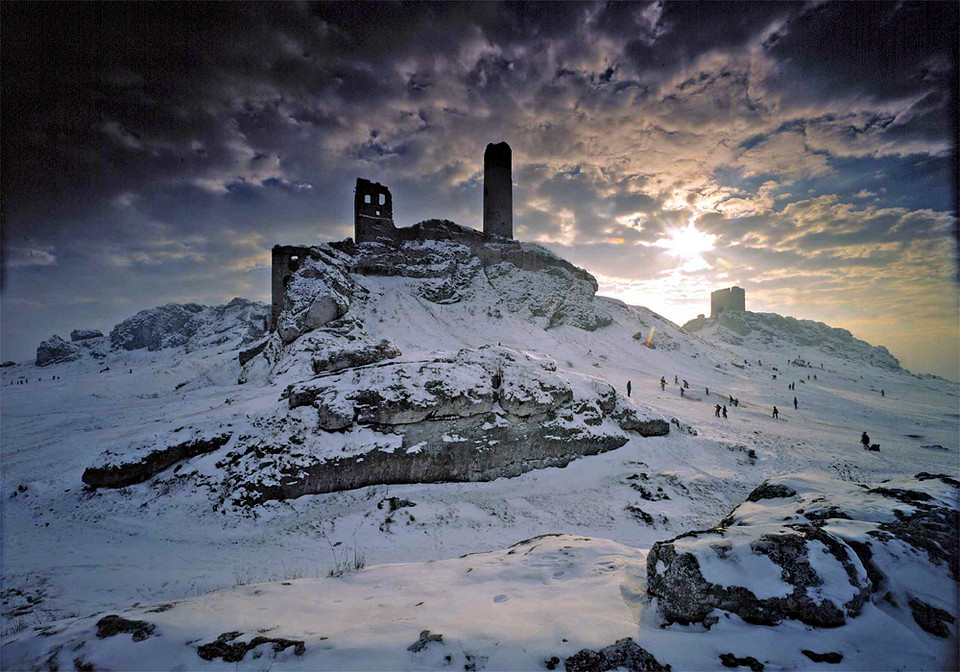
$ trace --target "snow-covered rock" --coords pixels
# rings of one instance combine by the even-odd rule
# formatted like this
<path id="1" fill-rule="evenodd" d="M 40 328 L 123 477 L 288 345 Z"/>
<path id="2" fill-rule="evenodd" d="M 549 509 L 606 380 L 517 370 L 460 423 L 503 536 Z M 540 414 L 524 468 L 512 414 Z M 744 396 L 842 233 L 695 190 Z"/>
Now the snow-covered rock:
<path id="1" fill-rule="evenodd" d="M 754 490 L 745 502 L 713 529 L 688 533 L 654 545 L 647 557 L 648 594 L 657 598 L 658 609 L 667 622 L 716 622 L 715 609 L 736 614 L 748 623 L 775 625 L 788 618 L 818 627 L 838 627 L 857 617 L 869 599 L 897 613 L 897 619 L 909 629 L 917 627 L 944 638 L 957 617 L 958 537 L 958 482 L 950 476 L 921 473 L 914 478 L 887 482 L 875 487 L 802 475 L 774 478 Z"/>
<path id="2" fill-rule="evenodd" d="M 53 335 L 48 339 L 40 343 L 37 348 L 35 364 L 41 367 L 59 363 L 74 361 L 81 357 L 83 350 L 78 346 L 70 342 L 66 341 L 57 335 Z"/>
<path id="3" fill-rule="evenodd" d="M 211 307 L 193 303 L 183 304 L 169 304 L 142 311 L 118 324 L 110 331 L 111 346 L 116 349 L 131 350 L 145 348 L 151 351 L 167 348 L 183 346 L 188 351 L 211 345 L 228 344 L 235 346 L 247 344 L 261 337 L 265 332 L 265 323 L 268 307 L 262 304 L 237 297 L 227 304 Z"/>
<path id="4" fill-rule="evenodd" d="M 70 335 L 71 341 L 74 342 L 96 338 L 103 337 L 104 335 L 99 329 L 74 329 Z"/>

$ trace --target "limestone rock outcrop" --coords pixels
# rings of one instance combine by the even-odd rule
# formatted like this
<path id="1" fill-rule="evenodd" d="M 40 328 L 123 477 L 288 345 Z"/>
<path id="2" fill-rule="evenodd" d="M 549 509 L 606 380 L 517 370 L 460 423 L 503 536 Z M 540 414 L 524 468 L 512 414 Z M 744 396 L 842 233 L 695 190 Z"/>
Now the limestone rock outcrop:
<path id="1" fill-rule="evenodd" d="M 70 362 L 78 359 L 83 355 L 83 351 L 79 346 L 67 341 L 56 335 L 54 335 L 40 343 L 37 347 L 35 364 L 41 367 L 59 363 Z"/>
<path id="2" fill-rule="evenodd" d="M 711 624 L 713 609 L 735 613 L 747 622 L 772 626 L 788 618 L 819 627 L 837 627 L 858 616 L 868 600 L 885 604 L 885 610 L 910 628 L 920 627 L 942 637 L 950 636 L 957 615 L 956 596 L 960 516 L 956 480 L 948 476 L 923 474 L 874 487 L 801 475 L 770 479 L 752 492 L 747 501 L 712 529 L 688 533 L 654 545 L 647 557 L 648 594 L 656 599 L 659 612 L 666 622 Z"/>

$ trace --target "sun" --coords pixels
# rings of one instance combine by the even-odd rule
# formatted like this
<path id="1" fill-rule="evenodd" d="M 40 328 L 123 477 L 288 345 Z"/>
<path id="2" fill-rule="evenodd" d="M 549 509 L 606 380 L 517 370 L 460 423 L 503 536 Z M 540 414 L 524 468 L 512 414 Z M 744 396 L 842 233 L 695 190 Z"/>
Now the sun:
<path id="1" fill-rule="evenodd" d="M 699 231 L 691 221 L 683 228 L 668 230 L 668 237 L 657 240 L 654 245 L 666 249 L 669 253 L 687 260 L 692 260 L 698 257 L 703 253 L 714 249 L 717 236 L 713 234 L 709 234 Z"/>

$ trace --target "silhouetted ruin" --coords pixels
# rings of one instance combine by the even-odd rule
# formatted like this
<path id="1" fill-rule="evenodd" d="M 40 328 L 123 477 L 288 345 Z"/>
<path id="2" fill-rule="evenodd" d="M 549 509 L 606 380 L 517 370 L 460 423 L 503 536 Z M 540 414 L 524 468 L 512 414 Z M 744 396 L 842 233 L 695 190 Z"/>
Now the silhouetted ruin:
<path id="1" fill-rule="evenodd" d="M 483 221 L 483 232 L 487 235 L 495 235 L 509 238 L 513 238 L 512 181 L 512 150 L 506 142 L 495 144 L 488 144 L 484 153 Z"/>
<path id="2" fill-rule="evenodd" d="M 388 188 L 378 183 L 374 183 L 362 178 L 357 178 L 355 190 L 355 243 L 377 242 L 382 239 L 389 240 L 394 240 L 396 231 L 393 219 L 392 196 Z"/>
<path id="3" fill-rule="evenodd" d="M 711 317 L 715 317 L 720 313 L 724 311 L 745 311 L 745 290 L 739 287 L 736 286 L 719 290 L 711 292 Z"/>
<path id="4" fill-rule="evenodd" d="M 483 239 L 493 236 L 513 239 L 512 192 L 512 150 L 506 142 L 487 145 L 484 156 L 483 235 L 478 232 L 474 235 L 452 229 L 442 220 L 429 220 L 413 227 L 399 229 L 394 225 L 392 195 L 387 186 L 362 178 L 357 178 L 354 197 L 354 240 L 356 244 L 375 243 L 398 245 L 411 240 L 444 240 L 455 238 L 492 263 L 498 263 L 487 259 L 492 253 L 484 248 Z M 272 302 L 270 330 L 274 331 L 283 308 L 283 297 L 290 278 L 310 255 L 316 255 L 316 251 L 306 246 L 277 246 L 272 249 Z M 519 267 L 527 268 L 531 262 L 523 262 L 524 254 L 517 243 L 511 247 L 496 250 L 495 257 L 514 260 Z"/>

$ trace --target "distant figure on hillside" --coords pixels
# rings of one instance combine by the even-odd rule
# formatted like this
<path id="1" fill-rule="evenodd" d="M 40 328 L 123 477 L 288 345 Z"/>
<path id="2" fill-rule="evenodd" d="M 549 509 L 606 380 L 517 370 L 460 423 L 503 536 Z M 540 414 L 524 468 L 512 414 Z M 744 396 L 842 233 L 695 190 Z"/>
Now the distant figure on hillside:
<path id="1" fill-rule="evenodd" d="M 758 365 L 761 366 L 762 366 L 762 362 L 759 358 L 758 360 Z"/>
<path id="2" fill-rule="evenodd" d="M 798 401 L 796 397 L 794 397 L 794 402 L 795 410 L 799 409 L 798 408 Z"/>
<path id="3" fill-rule="evenodd" d="M 689 385 L 688 381 L 684 379 L 683 382 L 683 386 L 685 389 L 689 389 Z"/>
<path id="4" fill-rule="evenodd" d="M 684 388 L 681 387 L 680 390 L 680 394 L 681 398 L 684 398 Z"/>
<path id="5" fill-rule="evenodd" d="M 715 417 L 720 417 L 721 409 L 720 403 L 715 406 Z"/>
<path id="6" fill-rule="evenodd" d="M 884 389 L 881 389 L 881 396 L 885 398 L 885 393 Z"/>
<path id="7" fill-rule="evenodd" d="M 705 390 L 706 396 L 709 396 L 709 387 L 705 387 Z"/>
<path id="8" fill-rule="evenodd" d="M 870 445 L 870 439 L 865 430 L 862 434 L 861 440 L 862 446 L 863 444 L 864 449 L 868 449 Z"/>
<path id="9" fill-rule="evenodd" d="M 722 409 L 722 416 L 725 420 L 727 417 L 727 408 L 725 404 Z"/>
<path id="10" fill-rule="evenodd" d="M 632 385 L 631 381 L 628 380 L 626 387 L 627 392 L 627 396 L 630 397 L 632 389 Z"/>
<path id="11" fill-rule="evenodd" d="M 779 412 L 776 406 L 774 406 L 773 409 L 772 416 L 775 420 L 779 418 Z"/>
<path id="12" fill-rule="evenodd" d="M 661 391 L 664 391 L 666 382 L 664 377 L 661 377 L 660 383 L 661 385 Z"/>
<path id="13" fill-rule="evenodd" d="M 675 375 L 675 379 L 674 384 L 677 385 L 679 384 L 678 378 L 679 377 Z"/>
<path id="14" fill-rule="evenodd" d="M 813 376 L 813 379 L 816 383 L 817 379 L 817 375 L 815 373 Z"/>
<path id="15" fill-rule="evenodd" d="M 732 400 L 732 404 L 737 407 L 739 407 L 739 398 L 735 398 Z"/>

